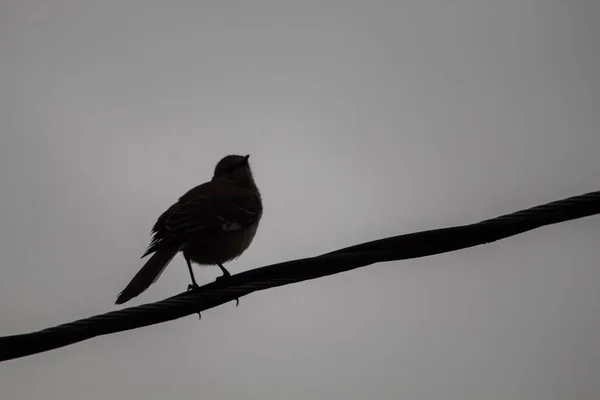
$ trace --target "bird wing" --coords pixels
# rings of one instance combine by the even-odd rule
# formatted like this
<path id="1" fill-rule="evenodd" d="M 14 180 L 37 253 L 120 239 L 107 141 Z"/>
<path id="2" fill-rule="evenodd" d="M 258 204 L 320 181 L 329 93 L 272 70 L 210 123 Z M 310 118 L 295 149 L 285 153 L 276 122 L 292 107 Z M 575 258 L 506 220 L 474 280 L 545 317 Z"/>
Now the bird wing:
<path id="1" fill-rule="evenodd" d="M 226 231 L 233 231 L 250 226 L 259 218 L 262 211 L 262 207 L 258 193 L 245 189 L 213 182 L 209 182 L 193 189 L 184 195 L 164 213 L 158 219 L 152 230 L 153 234 L 152 242 L 142 257 L 154 252 L 164 245 L 182 244 L 187 240 L 199 234 L 216 234 Z"/>

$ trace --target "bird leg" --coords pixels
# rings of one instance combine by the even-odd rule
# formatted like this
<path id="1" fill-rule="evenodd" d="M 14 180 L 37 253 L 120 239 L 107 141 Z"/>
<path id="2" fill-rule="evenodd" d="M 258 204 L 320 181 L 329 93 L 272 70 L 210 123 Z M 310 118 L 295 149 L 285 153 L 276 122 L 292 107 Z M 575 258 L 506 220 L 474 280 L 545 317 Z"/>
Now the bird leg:
<path id="1" fill-rule="evenodd" d="M 188 256 L 184 254 L 185 262 L 186 260 L 187 265 L 190 275 L 192 282 L 192 284 L 188 285 L 188 291 L 199 288 L 199 286 L 196 281 L 193 272 L 191 264 L 191 261 Z"/>
<path id="2" fill-rule="evenodd" d="M 187 264 L 190 275 L 192 282 L 192 284 L 188 285 L 188 291 L 194 290 L 199 288 L 199 286 L 196 281 L 193 272 L 191 264 L 191 261 L 188 256 L 184 253 L 184 257 Z M 202 313 L 198 312 L 199 319 L 201 319 L 201 314 Z"/>
<path id="3" fill-rule="evenodd" d="M 217 281 L 231 277 L 231 275 L 229 271 L 221 264 L 217 264 L 217 265 L 221 270 L 223 273 L 223 275 L 219 277 L 216 278 Z M 236 308 L 239 304 L 239 298 L 236 298 Z"/>
<path id="4" fill-rule="evenodd" d="M 218 278 L 228 277 L 231 276 L 231 275 L 227 269 L 221 264 L 217 264 L 220 269 L 222 270 L 223 274 L 224 275 Z"/>

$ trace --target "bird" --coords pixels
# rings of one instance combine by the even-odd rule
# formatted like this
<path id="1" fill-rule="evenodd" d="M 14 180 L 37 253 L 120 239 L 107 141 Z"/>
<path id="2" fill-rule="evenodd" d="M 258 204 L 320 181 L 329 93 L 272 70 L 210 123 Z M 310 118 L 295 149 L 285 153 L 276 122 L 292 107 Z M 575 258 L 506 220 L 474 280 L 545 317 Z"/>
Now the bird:
<path id="1" fill-rule="evenodd" d="M 222 265 L 239 257 L 251 244 L 255 236 L 263 211 L 261 195 L 253 177 L 249 162 L 249 155 L 227 155 L 216 164 L 212 179 L 191 189 L 184 194 L 158 218 L 151 231 L 151 241 L 141 258 L 152 255 L 130 282 L 117 297 L 116 304 L 122 304 L 139 295 L 158 279 L 166 267 L 178 253 L 182 252 L 188 268 L 192 283 L 188 287 L 188 291 L 199 288 L 192 269 L 192 263 L 208 266 L 218 266 L 224 274 L 217 279 L 231 277 L 231 273 Z"/>

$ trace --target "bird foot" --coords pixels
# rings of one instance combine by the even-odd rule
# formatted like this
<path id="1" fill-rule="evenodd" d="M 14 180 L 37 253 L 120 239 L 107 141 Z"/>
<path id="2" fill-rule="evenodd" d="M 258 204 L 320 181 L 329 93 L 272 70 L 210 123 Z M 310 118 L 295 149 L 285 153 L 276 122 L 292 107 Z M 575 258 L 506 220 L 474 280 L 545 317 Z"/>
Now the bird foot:
<path id="1" fill-rule="evenodd" d="M 201 287 L 194 282 L 193 283 L 188 285 L 187 290 L 188 292 L 191 291 L 197 290 Z M 201 314 L 202 313 L 198 312 L 199 320 L 201 320 Z"/>
<path id="2" fill-rule="evenodd" d="M 222 275 L 217 277 L 215 281 L 217 282 L 225 280 L 231 277 L 231 275 L 227 273 L 226 275 L 225 273 Z M 239 298 L 235 298 L 236 303 L 236 307 L 240 306 L 239 305 Z"/>

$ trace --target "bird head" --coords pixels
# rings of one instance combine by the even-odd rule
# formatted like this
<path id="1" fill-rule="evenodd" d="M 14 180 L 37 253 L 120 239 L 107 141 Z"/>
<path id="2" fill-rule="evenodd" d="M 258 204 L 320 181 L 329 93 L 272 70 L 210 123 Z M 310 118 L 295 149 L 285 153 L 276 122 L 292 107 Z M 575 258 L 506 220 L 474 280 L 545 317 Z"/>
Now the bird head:
<path id="1" fill-rule="evenodd" d="M 242 156 L 240 155 L 227 155 L 220 160 L 217 164 L 214 171 L 213 180 L 223 180 L 236 185 L 246 187 L 252 187 L 255 185 L 249 163 L 249 155 Z"/>

